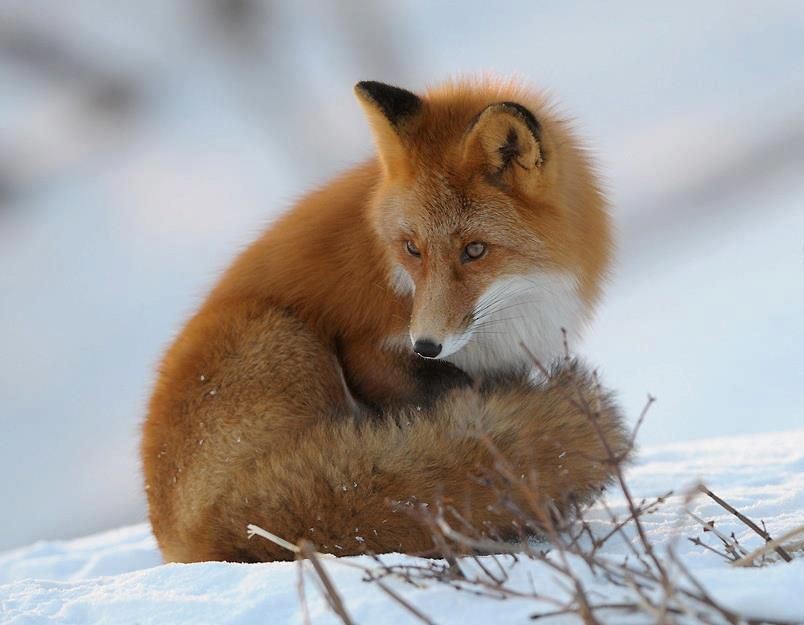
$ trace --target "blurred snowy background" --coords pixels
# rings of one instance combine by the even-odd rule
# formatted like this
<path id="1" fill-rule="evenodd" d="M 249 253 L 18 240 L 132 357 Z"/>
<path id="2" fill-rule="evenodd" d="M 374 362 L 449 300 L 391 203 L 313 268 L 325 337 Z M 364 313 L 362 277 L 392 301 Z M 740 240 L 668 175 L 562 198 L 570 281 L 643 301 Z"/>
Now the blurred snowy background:
<path id="1" fill-rule="evenodd" d="M 758 2 L 592 3 L 382 1 L 141 0 L 137 2 L 0 0 L 0 546 L 0 550 L 41 538 L 66 538 L 146 518 L 137 457 L 138 431 L 160 354 L 222 269 L 265 225 L 302 193 L 371 153 L 369 134 L 350 89 L 360 79 L 375 79 L 417 89 L 462 72 L 517 73 L 535 85 L 549 89 L 593 148 L 608 183 L 621 238 L 617 272 L 582 351 L 600 367 L 605 381 L 616 388 L 633 419 L 650 391 L 660 398 L 642 431 L 642 443 L 790 429 L 804 425 L 804 3 L 799 0 Z"/>

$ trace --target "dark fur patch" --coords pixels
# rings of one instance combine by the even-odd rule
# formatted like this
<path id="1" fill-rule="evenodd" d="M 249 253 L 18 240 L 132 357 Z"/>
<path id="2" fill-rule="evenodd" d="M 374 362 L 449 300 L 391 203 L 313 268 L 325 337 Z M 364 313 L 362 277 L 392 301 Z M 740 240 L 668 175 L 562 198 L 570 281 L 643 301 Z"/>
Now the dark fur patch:
<path id="1" fill-rule="evenodd" d="M 505 169 L 510 163 L 514 159 L 519 156 L 520 152 L 518 136 L 516 131 L 513 127 L 510 128 L 506 138 L 506 142 L 498 149 L 502 162 L 501 169 Z"/>
<path id="2" fill-rule="evenodd" d="M 422 103 L 421 99 L 413 93 L 404 89 L 374 81 L 361 81 L 355 86 L 360 92 L 378 105 L 384 114 L 393 125 L 398 125 L 403 119 L 416 113 L 421 109 Z"/>
<path id="3" fill-rule="evenodd" d="M 514 102 L 504 102 L 500 104 L 508 109 L 513 109 L 514 114 L 523 121 L 530 131 L 534 139 L 539 143 L 541 139 L 541 125 L 531 111 L 522 105 Z"/>
<path id="4" fill-rule="evenodd" d="M 525 366 L 519 366 L 493 372 L 486 374 L 480 381 L 478 389 L 483 397 L 488 397 L 495 394 L 499 394 L 522 388 L 531 388 L 533 385 L 530 380 L 530 368 Z"/>
<path id="5" fill-rule="evenodd" d="M 412 363 L 413 374 L 417 383 L 417 388 L 414 398 L 414 403 L 423 407 L 430 406 L 441 396 L 453 389 L 467 388 L 472 385 L 472 378 L 460 368 L 444 360 L 429 360 L 414 356 Z"/>

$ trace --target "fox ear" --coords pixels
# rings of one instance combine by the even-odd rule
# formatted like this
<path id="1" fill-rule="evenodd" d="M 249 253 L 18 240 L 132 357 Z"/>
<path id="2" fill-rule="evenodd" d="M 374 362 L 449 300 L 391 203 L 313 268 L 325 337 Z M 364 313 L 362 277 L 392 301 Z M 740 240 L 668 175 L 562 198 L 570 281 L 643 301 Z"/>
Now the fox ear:
<path id="1" fill-rule="evenodd" d="M 361 81 L 355 85 L 354 91 L 366 114 L 373 133 L 379 155 L 387 174 L 398 171 L 406 161 L 406 153 L 404 141 L 409 123 L 417 116 L 423 107 L 423 101 L 412 92 L 376 81 Z"/>
<path id="2" fill-rule="evenodd" d="M 464 139 L 463 158 L 466 163 L 484 168 L 488 179 L 495 184 L 532 192 L 540 186 L 541 171 L 544 160 L 541 126 L 533 114 L 522 105 L 510 101 L 489 105 L 469 125 Z"/>

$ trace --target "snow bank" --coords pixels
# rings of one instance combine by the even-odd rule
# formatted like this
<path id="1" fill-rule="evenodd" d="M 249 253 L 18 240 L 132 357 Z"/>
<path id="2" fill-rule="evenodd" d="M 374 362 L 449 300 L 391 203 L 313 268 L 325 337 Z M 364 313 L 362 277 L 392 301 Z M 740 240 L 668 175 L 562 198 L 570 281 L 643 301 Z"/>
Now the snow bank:
<path id="1" fill-rule="evenodd" d="M 298 563 L 163 565 L 147 524 L 140 524 L 73 541 L 39 543 L 0 555 L 0 623 L 11 625 L 58 623 L 81 625 L 99 623 L 271 624 L 304 623 L 298 600 Z M 658 513 L 645 518 L 647 530 L 661 553 L 671 543 L 683 561 L 723 604 L 746 614 L 804 622 L 804 558 L 759 569 L 734 569 L 710 552 L 693 545 L 685 537 L 701 534 L 694 521 L 682 513 L 682 492 L 700 479 L 752 518 L 764 520 L 773 535 L 804 522 L 804 429 L 789 432 L 650 447 L 642 451 L 640 463 L 629 471 L 629 481 L 636 497 L 654 497 L 673 487 L 677 492 Z M 394 589 L 439 624 L 525 623 L 540 606 L 529 600 L 498 600 L 470 595 L 435 583 L 420 589 L 394 580 Z M 415 619 L 373 585 L 362 581 L 362 572 L 345 565 L 349 562 L 371 565 L 371 559 L 364 557 L 324 563 L 356 623 L 415 623 Z M 691 505 L 695 512 L 727 534 L 733 531 L 745 546 L 757 546 L 760 540 L 727 512 L 700 497 Z M 512 584 L 526 589 L 532 585 L 561 597 L 564 591 L 549 570 L 535 562 L 510 563 Z M 312 623 L 337 623 L 309 573 L 305 585 Z M 590 588 L 614 601 L 617 597 L 579 568 Z M 588 515 L 594 527 L 606 525 L 606 513 L 599 506 Z M 415 559 L 396 554 L 387 558 L 388 563 L 409 562 Z M 624 545 L 606 544 L 612 557 L 624 552 Z M 624 504 L 612 495 L 607 503 L 617 512 Z M 574 621 L 554 618 L 553 624 Z"/>

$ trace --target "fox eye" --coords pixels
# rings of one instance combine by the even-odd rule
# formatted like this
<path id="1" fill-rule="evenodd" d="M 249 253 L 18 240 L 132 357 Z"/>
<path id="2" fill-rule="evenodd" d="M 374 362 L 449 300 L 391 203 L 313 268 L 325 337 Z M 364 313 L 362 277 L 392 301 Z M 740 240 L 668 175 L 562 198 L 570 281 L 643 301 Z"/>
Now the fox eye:
<path id="1" fill-rule="evenodd" d="M 479 242 L 471 242 L 464 248 L 463 257 L 463 261 L 473 260 L 477 260 L 485 254 L 486 250 L 486 244 Z"/>
<path id="2" fill-rule="evenodd" d="M 421 253 L 413 241 L 407 240 L 405 244 L 406 250 L 410 255 L 416 257 L 420 257 Z"/>

